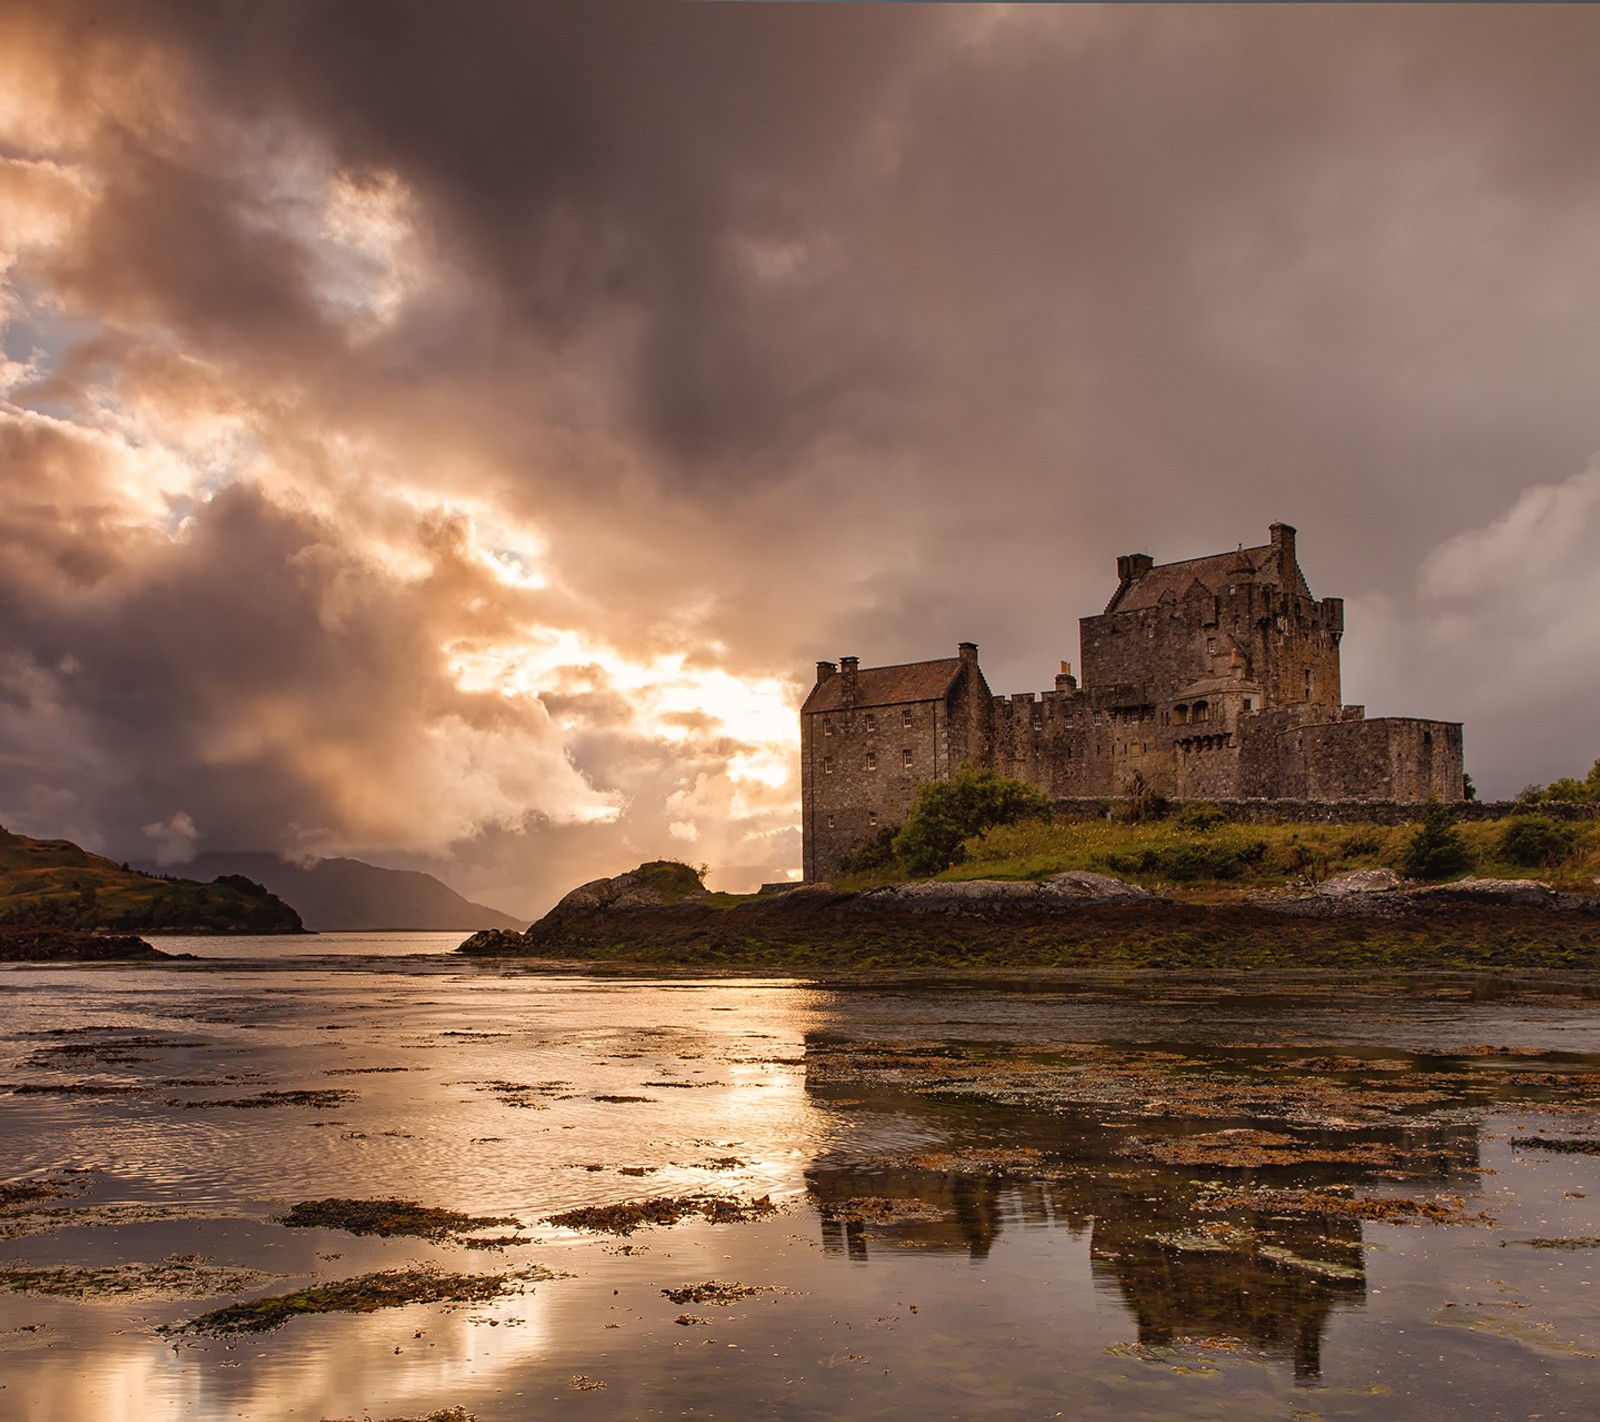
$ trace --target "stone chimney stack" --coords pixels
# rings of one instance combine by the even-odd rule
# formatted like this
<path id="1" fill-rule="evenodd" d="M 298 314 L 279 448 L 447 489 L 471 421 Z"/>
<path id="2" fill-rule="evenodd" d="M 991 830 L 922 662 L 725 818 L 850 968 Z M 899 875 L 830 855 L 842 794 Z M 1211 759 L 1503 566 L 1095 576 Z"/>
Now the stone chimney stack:
<path id="1" fill-rule="evenodd" d="M 842 690 L 843 704 L 848 707 L 853 705 L 856 697 L 859 665 L 859 656 L 846 656 L 839 659 L 840 675 L 843 681 Z"/>
<path id="2" fill-rule="evenodd" d="M 1149 572 L 1153 566 L 1153 556 L 1142 553 L 1136 553 L 1117 557 L 1117 572 L 1120 581 L 1125 584 L 1139 579 Z"/>
<path id="3" fill-rule="evenodd" d="M 1060 670 L 1055 679 L 1055 689 L 1059 692 L 1067 692 L 1076 690 L 1078 685 L 1077 678 L 1071 674 L 1071 663 L 1063 659 L 1060 663 Z"/>
<path id="4" fill-rule="evenodd" d="M 962 662 L 976 665 L 978 649 L 977 644 L 970 642 L 960 642 L 958 646 L 959 657 Z"/>
<path id="5" fill-rule="evenodd" d="M 1298 580 L 1294 574 L 1297 566 L 1296 547 L 1296 530 L 1293 526 L 1280 522 L 1274 522 L 1269 526 L 1270 540 L 1280 570 L 1280 582 L 1286 592 L 1292 591 Z"/>
<path id="6" fill-rule="evenodd" d="M 827 681 L 837 674 L 838 668 L 834 662 L 819 660 L 816 664 L 816 681 L 819 685 Z"/>

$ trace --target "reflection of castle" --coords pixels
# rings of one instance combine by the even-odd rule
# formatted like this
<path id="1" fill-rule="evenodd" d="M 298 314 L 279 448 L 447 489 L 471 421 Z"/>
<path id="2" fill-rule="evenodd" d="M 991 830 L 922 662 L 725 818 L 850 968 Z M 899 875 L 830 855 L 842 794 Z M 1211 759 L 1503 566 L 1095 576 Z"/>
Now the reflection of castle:
<path id="1" fill-rule="evenodd" d="M 1342 704 L 1340 673 L 1343 601 L 1313 596 L 1297 561 L 1294 528 L 1278 522 L 1265 545 L 1162 565 L 1142 553 L 1117 559 L 1118 585 L 1103 613 L 1079 620 L 1082 687 L 1064 662 L 1051 691 L 991 696 L 970 642 L 954 658 L 863 669 L 855 656 L 822 663 L 801 713 L 804 875 L 810 882 L 827 876 L 877 829 L 902 820 L 921 783 L 947 779 L 965 762 L 1027 781 L 1057 800 L 1123 796 L 1142 786 L 1176 799 L 1390 803 L 1463 798 L 1461 724 L 1409 718 L 1366 719 L 1363 707 Z"/>
<path id="2" fill-rule="evenodd" d="M 1049 1153 L 1038 1175 L 969 1173 L 952 1153 L 952 1169 L 815 1164 L 807 1173 L 808 1190 L 821 1215 L 824 1250 L 866 1263 L 873 1248 L 961 1252 L 982 1260 L 1006 1225 L 1064 1225 L 1077 1233 L 1089 1228 L 1092 1273 L 1098 1282 L 1115 1287 L 1136 1319 L 1140 1344 L 1163 1345 L 1186 1339 L 1227 1338 L 1292 1361 L 1296 1376 L 1313 1377 L 1320 1371 L 1320 1340 L 1333 1309 L 1365 1300 L 1361 1221 L 1335 1212 L 1290 1216 L 1241 1208 L 1205 1214 L 1195 1207 L 1216 1185 L 1219 1169 L 1142 1164 L 1118 1153 L 1134 1127 L 1110 1127 L 1088 1115 L 1039 1117 L 1037 1143 Z M 1406 1145 L 1413 1175 L 1441 1181 L 1478 1163 L 1476 1126 L 1372 1130 L 1363 1142 Z M 1372 1167 L 1325 1165 L 1225 1171 L 1229 1188 L 1268 1184 L 1324 1187 L 1371 1181 Z M 1349 1132 L 1301 1135 L 1307 1144 L 1351 1145 Z M 909 1109 L 918 1098 L 895 1097 L 896 1110 Z"/>

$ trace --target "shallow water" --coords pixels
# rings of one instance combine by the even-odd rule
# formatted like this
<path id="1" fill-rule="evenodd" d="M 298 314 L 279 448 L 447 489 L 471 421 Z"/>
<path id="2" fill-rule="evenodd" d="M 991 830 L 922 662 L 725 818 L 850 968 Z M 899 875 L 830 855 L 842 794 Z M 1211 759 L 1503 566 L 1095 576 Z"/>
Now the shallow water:
<path id="1" fill-rule="evenodd" d="M 272 950 L 267 958 L 148 968 L 20 968 L 0 973 L 0 1182 L 52 1177 L 82 1193 L 0 1211 L 0 1270 L 204 1258 L 279 1276 L 249 1292 L 271 1294 L 417 1261 L 486 1274 L 538 1265 L 565 1275 L 496 1301 L 296 1318 L 275 1332 L 222 1339 L 157 1331 L 234 1299 L 0 1293 L 0 1418 L 410 1418 L 457 1406 L 483 1419 L 594 1417 L 1317 1419 L 1592 1417 L 1600 1383 L 1599 1249 L 1525 1244 L 1599 1237 L 1600 1155 L 1529 1148 L 1519 1140 L 1599 1138 L 1600 1010 L 1580 1002 L 1469 1002 L 1200 992 L 833 991 L 784 982 L 659 982 L 550 977 L 356 947 L 341 962 Z M 290 1204 L 330 1196 L 385 1197 L 524 1221 L 528 1243 L 492 1250 L 275 1223 Z M 685 1222 L 614 1237 L 540 1223 L 571 1207 L 705 1192 L 781 1203 L 781 1214 L 744 1223 Z M 247 1109 L 203 1104 L 298 1089 L 352 1092 L 336 1105 Z M 763 1289 L 729 1304 L 673 1302 L 661 1292 L 715 1279 Z M 1346 1201 L 1429 1207 L 1449 1222 L 1361 1217 Z M 17 1087 L 139 1087 L 126 1095 L 14 1091 Z"/>

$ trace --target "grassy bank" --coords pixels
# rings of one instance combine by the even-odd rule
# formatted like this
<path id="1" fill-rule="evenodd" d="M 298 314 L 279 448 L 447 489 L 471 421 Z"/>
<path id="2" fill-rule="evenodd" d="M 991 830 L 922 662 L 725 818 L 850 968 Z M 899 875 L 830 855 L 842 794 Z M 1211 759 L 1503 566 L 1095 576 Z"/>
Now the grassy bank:
<path id="1" fill-rule="evenodd" d="M 937 876 L 942 879 L 1042 879 L 1065 870 L 1087 870 L 1116 876 L 1159 891 L 1203 899 L 1235 897 L 1238 891 L 1302 887 L 1357 868 L 1386 868 L 1402 873 L 1405 851 L 1417 828 L 1411 825 L 1221 824 L 1201 828 L 1172 819 L 1151 822 L 1061 821 L 1000 826 L 965 843 L 966 862 Z M 1509 818 L 1458 825 L 1472 857 L 1471 873 L 1492 878 L 1539 878 L 1560 889 L 1594 893 L 1600 870 L 1600 822 L 1570 825 L 1571 846 L 1551 863 L 1528 865 L 1507 857 L 1503 850 Z M 855 890 L 908 879 L 903 869 L 887 868 L 834 879 L 838 887 Z"/>

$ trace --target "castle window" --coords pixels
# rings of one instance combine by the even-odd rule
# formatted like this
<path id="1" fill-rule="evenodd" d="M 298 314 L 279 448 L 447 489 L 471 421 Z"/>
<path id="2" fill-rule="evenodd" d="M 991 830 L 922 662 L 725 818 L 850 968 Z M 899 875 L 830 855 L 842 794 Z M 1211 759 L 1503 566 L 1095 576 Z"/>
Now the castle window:
<path id="1" fill-rule="evenodd" d="M 866 767 L 869 771 L 877 769 L 877 757 L 876 752 L 868 751 L 866 758 Z"/>
<path id="2" fill-rule="evenodd" d="M 868 811 L 868 820 L 869 826 L 877 827 L 879 818 L 877 811 Z"/>
<path id="3" fill-rule="evenodd" d="M 1249 697 L 1245 697 L 1243 700 L 1243 710 L 1247 712 L 1254 710 L 1253 699 Z"/>
<path id="4" fill-rule="evenodd" d="M 1312 692 L 1312 676 L 1310 668 L 1306 668 L 1304 672 L 1304 685 L 1305 699 L 1310 700 Z"/>
<path id="5" fill-rule="evenodd" d="M 1192 719 L 1197 722 L 1202 722 L 1210 719 L 1210 711 L 1209 704 L 1204 701 L 1198 701 L 1193 704 L 1192 711 Z"/>
<path id="6" fill-rule="evenodd" d="M 829 830 L 835 828 L 835 816 L 829 813 L 826 817 L 826 826 Z"/>
<path id="7" fill-rule="evenodd" d="M 825 736 L 830 737 L 834 736 L 834 730 L 833 725 L 830 719 L 824 718 L 823 723 L 823 732 Z"/>
<path id="8" fill-rule="evenodd" d="M 1097 709 L 1093 714 L 1093 721 L 1095 726 L 1099 727 L 1102 723 L 1102 713 Z"/>
<path id="9" fill-rule="evenodd" d="M 903 749 L 903 764 L 905 768 L 911 768 L 913 765 L 913 751 L 909 748 Z"/>
<path id="10" fill-rule="evenodd" d="M 1207 650 L 1208 654 L 1215 654 L 1217 649 L 1216 640 L 1213 636 L 1207 639 Z"/>
<path id="11" fill-rule="evenodd" d="M 902 725 L 908 727 L 913 724 L 913 713 L 911 709 L 907 708 L 902 711 Z"/>
<path id="12" fill-rule="evenodd" d="M 825 756 L 823 759 L 823 770 L 824 774 L 832 774 L 834 769 L 832 756 Z"/>
<path id="13" fill-rule="evenodd" d="M 1041 732 L 1043 725 L 1041 714 L 1035 713 L 1032 719 L 1032 730 L 1035 732 Z"/>
<path id="14" fill-rule="evenodd" d="M 865 713 L 865 726 L 868 731 L 875 731 L 877 727 L 876 716 L 872 711 Z"/>

